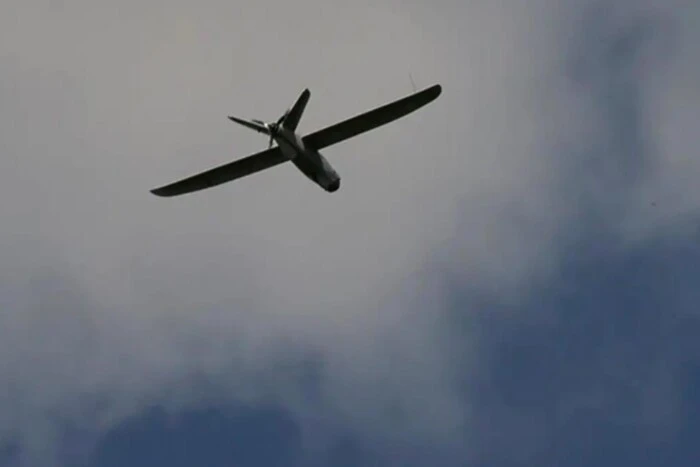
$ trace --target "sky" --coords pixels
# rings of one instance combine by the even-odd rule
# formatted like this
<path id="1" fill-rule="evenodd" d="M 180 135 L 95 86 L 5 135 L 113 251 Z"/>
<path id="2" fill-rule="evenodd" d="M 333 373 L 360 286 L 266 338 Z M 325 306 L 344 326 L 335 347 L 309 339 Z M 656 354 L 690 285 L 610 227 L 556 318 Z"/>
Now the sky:
<path id="1" fill-rule="evenodd" d="M 696 465 L 700 459 L 693 434 L 700 430 L 700 288 L 698 120 L 700 112 L 700 4 L 691 0 L 373 1 L 226 2 L 218 0 L 136 2 L 5 0 L 0 7 L 0 383 L 0 466 L 99 467 L 122 465 L 354 466 L 367 465 L 507 467 L 517 465 L 607 466 Z M 342 176 L 341 190 L 330 195 L 286 165 L 206 191 L 169 200 L 150 195 L 153 188 L 265 148 L 267 139 L 228 121 L 227 115 L 275 121 L 308 86 L 312 96 L 298 129 L 304 134 L 413 92 L 412 80 L 419 89 L 440 82 L 444 91 L 436 101 L 399 121 L 321 151 Z"/>

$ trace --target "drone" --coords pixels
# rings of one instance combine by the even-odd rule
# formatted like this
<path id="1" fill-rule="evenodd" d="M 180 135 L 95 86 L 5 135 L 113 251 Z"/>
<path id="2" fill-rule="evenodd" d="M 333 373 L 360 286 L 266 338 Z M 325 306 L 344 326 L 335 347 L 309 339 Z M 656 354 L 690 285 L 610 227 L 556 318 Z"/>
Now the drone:
<path id="1" fill-rule="evenodd" d="M 435 100 L 443 90 L 439 83 L 405 97 L 306 135 L 299 135 L 296 130 L 310 97 L 310 90 L 305 88 L 293 105 L 275 122 L 266 122 L 255 119 L 250 120 L 229 116 L 230 120 L 245 127 L 269 136 L 269 145 L 267 149 L 243 158 L 152 190 L 153 194 L 162 197 L 171 197 L 209 188 L 262 171 L 290 161 L 309 179 L 328 192 L 336 192 L 340 186 L 340 177 L 336 171 L 319 151 L 330 146 L 401 118 Z"/>

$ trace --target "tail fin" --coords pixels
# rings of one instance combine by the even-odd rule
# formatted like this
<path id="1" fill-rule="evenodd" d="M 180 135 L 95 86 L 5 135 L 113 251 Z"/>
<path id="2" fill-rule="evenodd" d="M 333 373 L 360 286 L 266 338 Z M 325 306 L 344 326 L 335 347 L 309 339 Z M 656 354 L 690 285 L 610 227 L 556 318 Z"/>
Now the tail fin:
<path id="1" fill-rule="evenodd" d="M 283 123 L 285 127 L 293 131 L 295 131 L 297 127 L 305 109 L 310 97 L 310 92 L 307 87 L 301 94 L 293 106 L 289 111 L 286 116 Z"/>
<path id="2" fill-rule="evenodd" d="M 247 120 L 231 116 L 227 117 L 234 122 L 246 127 L 267 135 L 271 134 L 268 129 L 263 122 L 256 120 Z"/>
<path id="3" fill-rule="evenodd" d="M 285 128 L 295 131 L 298 125 L 310 97 L 310 92 L 308 88 L 303 91 L 294 104 L 285 114 L 281 116 L 279 120 L 275 123 L 271 123 L 270 125 L 278 125 L 282 124 Z M 270 130 L 265 122 L 253 119 L 249 120 L 239 118 L 232 116 L 227 117 L 234 122 L 246 127 L 267 135 L 270 135 Z"/>

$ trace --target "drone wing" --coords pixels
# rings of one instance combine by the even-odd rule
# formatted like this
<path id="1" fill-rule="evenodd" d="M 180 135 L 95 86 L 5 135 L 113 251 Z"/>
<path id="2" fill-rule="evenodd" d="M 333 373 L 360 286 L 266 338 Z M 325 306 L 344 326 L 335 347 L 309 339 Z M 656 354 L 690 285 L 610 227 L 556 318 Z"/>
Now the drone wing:
<path id="1" fill-rule="evenodd" d="M 433 101 L 440 95 L 442 90 L 441 85 L 437 84 L 403 98 L 348 119 L 310 134 L 303 138 L 304 144 L 317 150 L 332 145 L 390 122 L 406 115 Z"/>
<path id="2" fill-rule="evenodd" d="M 269 149 L 212 169 L 156 189 L 151 190 L 151 193 L 163 197 L 169 197 L 183 194 L 208 188 L 252 174 L 273 167 L 289 160 L 282 153 L 279 147 Z"/>

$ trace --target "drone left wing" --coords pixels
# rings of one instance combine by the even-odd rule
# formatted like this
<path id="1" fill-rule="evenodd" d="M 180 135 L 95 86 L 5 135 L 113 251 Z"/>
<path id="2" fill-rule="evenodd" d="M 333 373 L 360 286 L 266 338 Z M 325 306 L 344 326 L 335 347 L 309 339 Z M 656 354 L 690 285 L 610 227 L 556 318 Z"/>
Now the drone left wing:
<path id="1" fill-rule="evenodd" d="M 169 197 L 179 195 L 212 187 L 267 169 L 280 164 L 288 160 L 282 153 L 279 147 L 275 147 L 235 161 L 156 189 L 151 190 L 151 193 L 163 197 Z"/>

